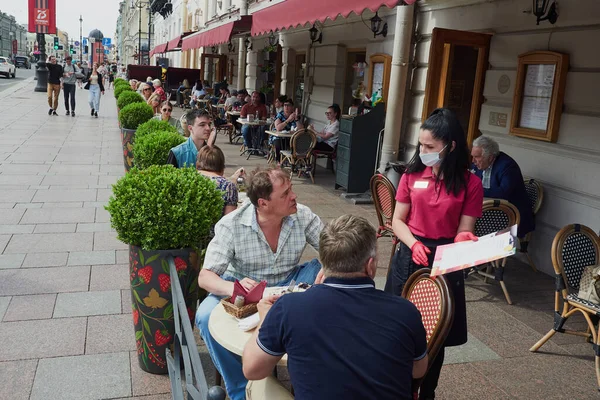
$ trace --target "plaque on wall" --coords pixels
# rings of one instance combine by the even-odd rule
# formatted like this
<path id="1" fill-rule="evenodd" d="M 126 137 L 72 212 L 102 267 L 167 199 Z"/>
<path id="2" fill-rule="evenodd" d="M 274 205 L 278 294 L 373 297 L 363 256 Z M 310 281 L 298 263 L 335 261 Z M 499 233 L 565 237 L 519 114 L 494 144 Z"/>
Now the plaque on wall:
<path id="1" fill-rule="evenodd" d="M 555 142 L 558 136 L 569 61 L 569 55 L 548 51 L 535 51 L 519 56 L 519 61 L 510 129 L 510 134 L 533 139 Z"/>
<path id="2" fill-rule="evenodd" d="M 501 94 L 505 94 L 510 88 L 510 77 L 505 74 L 501 76 L 500 77 L 498 81 L 498 90 Z"/>

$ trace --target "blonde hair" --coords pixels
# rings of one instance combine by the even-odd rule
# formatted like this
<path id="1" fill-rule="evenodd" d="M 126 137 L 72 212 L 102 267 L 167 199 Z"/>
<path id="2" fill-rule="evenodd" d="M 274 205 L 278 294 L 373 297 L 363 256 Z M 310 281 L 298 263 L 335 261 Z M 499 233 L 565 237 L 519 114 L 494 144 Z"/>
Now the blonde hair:
<path id="1" fill-rule="evenodd" d="M 362 272 L 368 260 L 376 257 L 376 232 L 374 228 L 365 218 L 349 214 L 338 217 L 325 226 L 320 235 L 319 246 L 319 257 L 322 263 L 326 276 L 336 276 L 353 273 Z"/>

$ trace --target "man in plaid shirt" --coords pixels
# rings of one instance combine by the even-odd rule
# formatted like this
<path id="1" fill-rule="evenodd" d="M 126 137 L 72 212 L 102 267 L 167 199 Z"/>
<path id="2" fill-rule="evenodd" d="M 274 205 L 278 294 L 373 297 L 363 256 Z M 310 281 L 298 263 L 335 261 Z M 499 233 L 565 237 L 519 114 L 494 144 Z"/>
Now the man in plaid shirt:
<path id="1" fill-rule="evenodd" d="M 203 267 L 198 278 L 199 286 L 211 293 L 201 304 L 196 314 L 196 323 L 209 351 L 214 364 L 224 379 L 229 397 L 233 400 L 245 399 L 245 389 L 247 382 L 243 374 L 240 357 L 225 349 L 212 338 L 208 328 L 210 314 L 223 296 L 232 296 L 235 278 L 249 291 L 262 280 L 266 280 L 269 286 L 288 286 L 292 279 L 311 284 L 320 279 L 321 264 L 315 259 L 303 265 L 298 265 L 307 242 L 316 250 L 319 251 L 319 238 L 323 225 L 319 217 L 307 207 L 296 203 L 296 197 L 288 174 L 279 169 L 267 169 L 255 173 L 248 179 L 247 194 L 250 200 L 235 211 L 224 216 L 215 226 L 215 236 L 208 246 Z"/>

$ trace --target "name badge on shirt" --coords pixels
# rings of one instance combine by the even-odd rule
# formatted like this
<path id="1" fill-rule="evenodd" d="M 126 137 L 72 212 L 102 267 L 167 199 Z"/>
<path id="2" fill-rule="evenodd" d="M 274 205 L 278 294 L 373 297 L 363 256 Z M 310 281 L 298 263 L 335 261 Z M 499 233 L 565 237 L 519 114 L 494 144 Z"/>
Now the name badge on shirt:
<path id="1" fill-rule="evenodd" d="M 415 181 L 414 186 L 414 188 L 423 189 L 427 188 L 429 183 L 429 181 Z"/>

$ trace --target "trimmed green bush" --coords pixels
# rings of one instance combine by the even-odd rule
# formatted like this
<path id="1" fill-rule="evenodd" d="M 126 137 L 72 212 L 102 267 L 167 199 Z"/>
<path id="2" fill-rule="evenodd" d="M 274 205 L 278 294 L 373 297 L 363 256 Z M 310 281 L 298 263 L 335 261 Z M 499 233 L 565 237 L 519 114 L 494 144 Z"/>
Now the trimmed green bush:
<path id="1" fill-rule="evenodd" d="M 171 165 L 155 165 L 143 170 L 134 168 L 113 185 L 113 193 L 105 209 L 111 214 L 111 226 L 117 231 L 118 239 L 127 244 L 139 246 L 146 250 L 159 250 L 193 248 L 198 250 L 202 240 L 207 237 L 212 226 L 220 219 L 223 206 L 222 195 L 213 182 L 199 174 L 194 168 L 176 168 Z"/>
<path id="2" fill-rule="evenodd" d="M 136 140 L 148 134 L 156 132 L 163 131 L 177 133 L 177 129 L 165 121 L 159 120 L 153 118 L 139 125 L 136 131 Z"/>
<path id="3" fill-rule="evenodd" d="M 154 115 L 153 108 L 144 102 L 139 103 L 133 103 L 126 106 L 120 110 L 119 115 L 119 121 L 122 129 L 137 129 L 139 125 L 151 119 Z"/>
<path id="4" fill-rule="evenodd" d="M 118 85 L 115 85 L 114 90 L 114 95 L 117 100 L 118 98 L 123 91 L 133 91 L 130 86 L 131 85 L 124 83 L 122 83 Z"/>
<path id="5" fill-rule="evenodd" d="M 120 95 L 117 100 L 117 106 L 120 110 L 124 108 L 128 105 L 134 103 L 138 103 L 145 102 L 142 96 L 137 93 L 138 92 L 130 91 L 122 91 Z"/>
<path id="6" fill-rule="evenodd" d="M 121 78 L 115 78 L 114 83 L 115 87 L 118 84 L 123 82 L 128 83 L 125 79 Z"/>
<path id="7" fill-rule="evenodd" d="M 137 168 L 145 169 L 153 165 L 164 165 L 167 161 L 170 149 L 186 141 L 186 139 L 177 133 L 165 131 L 157 131 L 138 138 L 136 133 L 136 139 L 133 147 L 134 163 Z"/>

